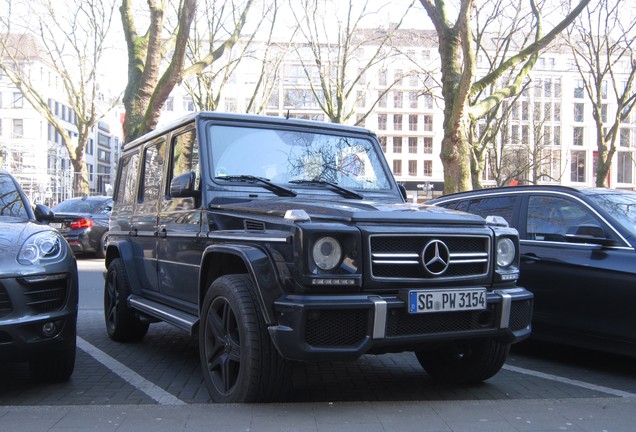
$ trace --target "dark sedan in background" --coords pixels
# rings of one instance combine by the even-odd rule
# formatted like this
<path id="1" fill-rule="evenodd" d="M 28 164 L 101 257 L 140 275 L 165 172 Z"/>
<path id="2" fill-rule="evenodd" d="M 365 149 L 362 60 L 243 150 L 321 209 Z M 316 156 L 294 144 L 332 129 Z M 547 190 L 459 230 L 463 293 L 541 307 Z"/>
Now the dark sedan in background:
<path id="1" fill-rule="evenodd" d="M 49 224 L 62 234 L 76 254 L 83 253 L 94 253 L 99 258 L 103 258 L 108 234 L 109 219 L 112 208 L 112 198 L 107 196 L 96 196 L 67 199 L 52 208 L 55 216 Z"/>
<path id="2" fill-rule="evenodd" d="M 636 192 L 597 188 L 581 189 L 559 186 L 520 186 L 488 189 L 447 195 L 428 202 L 436 205 L 486 216 L 497 215 L 506 219 L 510 225 L 519 231 L 521 254 L 520 284 L 535 294 L 533 326 L 533 338 L 607 351 L 636 357 Z"/>
<path id="3" fill-rule="evenodd" d="M 67 243 L 56 230 L 45 224 L 52 216 L 51 211 L 40 203 L 33 208 L 19 185 L 8 172 L 0 170 L 0 362 L 28 362 L 33 376 L 41 381 L 58 381 L 68 379 L 74 370 L 76 346 L 76 331 L 78 300 L 78 276 L 75 258 Z"/>

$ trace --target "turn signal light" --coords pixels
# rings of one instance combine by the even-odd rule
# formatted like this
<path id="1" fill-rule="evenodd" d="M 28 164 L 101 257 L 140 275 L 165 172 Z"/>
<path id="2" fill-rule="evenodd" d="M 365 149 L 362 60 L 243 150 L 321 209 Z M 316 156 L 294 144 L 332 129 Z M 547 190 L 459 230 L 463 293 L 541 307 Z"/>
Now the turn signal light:
<path id="1" fill-rule="evenodd" d="M 91 219 L 80 218 L 70 223 L 69 226 L 72 229 L 79 229 L 90 228 L 94 225 L 94 221 Z"/>

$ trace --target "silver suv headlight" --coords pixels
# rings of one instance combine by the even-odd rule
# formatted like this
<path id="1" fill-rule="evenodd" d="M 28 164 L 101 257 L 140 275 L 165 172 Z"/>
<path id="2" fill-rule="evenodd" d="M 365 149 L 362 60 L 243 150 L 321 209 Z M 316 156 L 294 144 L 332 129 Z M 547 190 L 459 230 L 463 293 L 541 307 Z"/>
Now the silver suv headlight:
<path id="1" fill-rule="evenodd" d="M 516 254 L 516 250 L 514 242 L 510 238 L 506 237 L 497 238 L 496 259 L 497 265 L 504 268 L 510 266 L 514 262 Z"/>
<path id="2" fill-rule="evenodd" d="M 20 264 L 27 265 L 32 265 L 39 264 L 43 261 L 49 263 L 61 261 L 65 255 L 64 239 L 55 231 L 43 231 L 38 233 L 31 235 L 22 245 L 18 255 L 17 260 Z"/>
<path id="3" fill-rule="evenodd" d="M 317 267 L 323 270 L 330 270 L 336 267 L 340 262 L 342 258 L 342 248 L 339 242 L 334 237 L 322 237 L 316 241 L 312 249 L 312 257 Z"/>

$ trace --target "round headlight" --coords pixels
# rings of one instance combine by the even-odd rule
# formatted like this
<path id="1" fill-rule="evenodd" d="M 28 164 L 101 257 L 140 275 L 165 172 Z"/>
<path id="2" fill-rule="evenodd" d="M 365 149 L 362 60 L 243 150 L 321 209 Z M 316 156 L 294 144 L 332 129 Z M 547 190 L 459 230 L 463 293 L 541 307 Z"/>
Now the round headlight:
<path id="1" fill-rule="evenodd" d="M 506 267 L 513 263 L 516 254 L 516 250 L 514 242 L 509 238 L 500 238 L 497 242 L 497 265 L 501 267 Z"/>
<path id="2" fill-rule="evenodd" d="M 314 245 L 312 251 L 313 260 L 318 267 L 323 270 L 330 270 L 336 267 L 339 263 L 342 257 L 342 249 L 339 242 L 335 239 L 331 237 L 321 237 Z"/>

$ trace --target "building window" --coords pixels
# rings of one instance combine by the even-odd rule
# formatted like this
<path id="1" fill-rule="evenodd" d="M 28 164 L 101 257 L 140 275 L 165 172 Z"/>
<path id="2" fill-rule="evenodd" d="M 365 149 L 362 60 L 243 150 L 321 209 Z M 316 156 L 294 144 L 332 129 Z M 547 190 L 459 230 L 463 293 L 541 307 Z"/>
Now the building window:
<path id="1" fill-rule="evenodd" d="M 395 91 L 393 94 L 394 104 L 394 108 L 403 108 L 403 92 L 399 91 Z"/>
<path id="2" fill-rule="evenodd" d="M 409 115 L 409 130 L 412 131 L 417 131 L 418 129 L 418 115 Z"/>
<path id="3" fill-rule="evenodd" d="M 601 97 L 603 100 L 607 99 L 608 95 L 608 84 L 606 80 L 603 80 L 601 84 Z"/>
<path id="4" fill-rule="evenodd" d="M 408 172 L 409 176 L 417 176 L 417 160 L 409 160 L 408 163 Z"/>
<path id="5" fill-rule="evenodd" d="M 385 70 L 381 70 L 378 75 L 378 81 L 379 85 L 384 86 L 388 85 L 387 84 L 387 71 Z"/>
<path id="6" fill-rule="evenodd" d="M 401 176 L 402 174 L 402 161 L 400 160 L 394 160 L 393 163 L 393 174 L 396 176 Z"/>
<path id="7" fill-rule="evenodd" d="M 423 167 L 424 173 L 422 174 L 426 177 L 431 177 L 432 175 L 432 169 L 433 165 L 432 160 L 424 160 L 423 163 Z"/>
<path id="8" fill-rule="evenodd" d="M 578 146 L 583 146 L 584 140 L 584 128 L 582 127 L 574 127 L 573 130 L 573 145 Z"/>
<path id="9" fill-rule="evenodd" d="M 554 145 L 556 146 L 560 146 L 561 144 L 561 127 L 559 126 L 555 126 L 554 129 Z"/>
<path id="10" fill-rule="evenodd" d="M 106 151 L 102 149 L 98 149 L 98 160 L 102 162 L 110 162 L 110 152 Z"/>
<path id="11" fill-rule="evenodd" d="M 424 115 L 423 118 L 423 130 L 426 131 L 432 131 L 433 129 L 433 119 L 432 115 Z"/>
<path id="12" fill-rule="evenodd" d="M 383 91 L 379 91 L 378 94 L 378 106 L 381 108 L 386 108 L 387 106 L 387 94 L 382 92 Z"/>
<path id="13" fill-rule="evenodd" d="M 23 108 L 23 95 L 19 92 L 14 92 L 13 95 L 12 108 Z"/>
<path id="14" fill-rule="evenodd" d="M 12 137 L 15 138 L 22 138 L 23 136 L 23 119 L 13 119 L 12 122 L 13 122 L 12 129 Z"/>
<path id="15" fill-rule="evenodd" d="M 630 147 L 631 139 L 631 130 L 627 128 L 621 128 L 620 131 L 620 136 L 619 143 L 620 147 Z"/>
<path id="16" fill-rule="evenodd" d="M 418 76 L 416 72 L 415 71 L 411 71 L 409 75 L 409 86 L 412 87 L 417 87 L 418 85 Z M 414 58 L 414 56 L 410 56 L 410 58 Z"/>
<path id="17" fill-rule="evenodd" d="M 418 107 L 418 96 L 416 92 L 410 92 L 408 93 L 409 103 L 409 108 L 413 109 L 417 109 Z"/>
<path id="18" fill-rule="evenodd" d="M 387 128 L 387 115 L 385 114 L 378 114 L 378 129 L 381 130 L 386 130 Z"/>
<path id="19" fill-rule="evenodd" d="M 607 104 L 601 104 L 601 119 L 603 123 L 606 123 L 607 121 Z"/>
<path id="20" fill-rule="evenodd" d="M 408 140 L 409 149 L 409 153 L 414 154 L 418 153 L 417 152 L 418 143 L 417 141 L 417 137 L 409 137 Z"/>
<path id="21" fill-rule="evenodd" d="M 382 153 L 386 153 L 387 149 L 387 137 L 385 136 L 380 136 L 379 139 L 381 150 L 384 152 Z"/>
<path id="22" fill-rule="evenodd" d="M 88 164 L 88 162 L 86 165 L 88 173 L 88 180 L 92 182 L 93 181 L 94 173 L 94 168 L 92 164 Z"/>
<path id="23" fill-rule="evenodd" d="M 86 146 L 86 154 L 91 155 L 95 154 L 94 153 L 94 143 L 93 138 L 89 138 L 89 139 Z"/>
<path id="24" fill-rule="evenodd" d="M 183 107 L 184 111 L 186 111 L 191 112 L 195 110 L 194 103 L 192 97 L 188 95 L 183 97 Z"/>
<path id="25" fill-rule="evenodd" d="M 396 154 L 402 153 L 402 137 L 393 137 L 393 153 L 397 153 Z"/>
<path id="26" fill-rule="evenodd" d="M 522 101 L 521 106 L 521 119 L 524 120 L 528 120 L 529 114 L 529 103 L 526 101 Z"/>
<path id="27" fill-rule="evenodd" d="M 585 172 L 586 164 L 585 166 L 586 152 L 584 151 L 571 151 L 571 181 L 581 183 L 585 182 Z"/>
<path id="28" fill-rule="evenodd" d="M 546 78 L 544 81 L 544 97 L 548 98 L 552 97 L 553 92 L 552 91 L 552 81 L 550 78 Z"/>
<path id="29" fill-rule="evenodd" d="M 428 154 L 432 154 L 433 152 L 433 138 L 431 137 L 424 137 L 423 140 L 423 153 Z"/>
<path id="30" fill-rule="evenodd" d="M 584 120 L 584 104 L 582 103 L 577 103 L 573 104 L 573 120 L 576 122 L 583 122 Z"/>
<path id="31" fill-rule="evenodd" d="M 433 98 L 431 94 L 425 94 L 422 96 L 423 104 L 425 109 L 433 109 Z"/>
<path id="32" fill-rule="evenodd" d="M 403 130 L 402 129 L 403 124 L 402 123 L 402 115 L 400 114 L 396 114 L 393 116 L 394 124 L 394 130 L 399 131 Z"/>
<path id="33" fill-rule="evenodd" d="M 174 98 L 171 96 L 169 96 L 164 104 L 163 110 L 166 111 L 174 111 Z"/>
<path id="34" fill-rule="evenodd" d="M 583 80 L 577 80 L 575 84 L 574 90 L 573 97 L 577 99 L 583 99 L 584 95 L 584 84 Z"/>
<path id="35" fill-rule="evenodd" d="M 357 94 L 357 107 L 362 108 L 364 108 L 366 104 L 366 94 L 362 91 L 358 91 Z"/>
<path id="36" fill-rule="evenodd" d="M 618 152 L 617 163 L 617 182 L 622 183 L 627 183 L 631 184 L 633 181 L 633 172 L 634 160 L 632 152 Z"/>
<path id="37" fill-rule="evenodd" d="M 403 70 L 401 69 L 396 69 L 394 74 L 394 78 L 396 85 L 401 86 L 403 86 L 403 76 L 404 78 Z"/>

